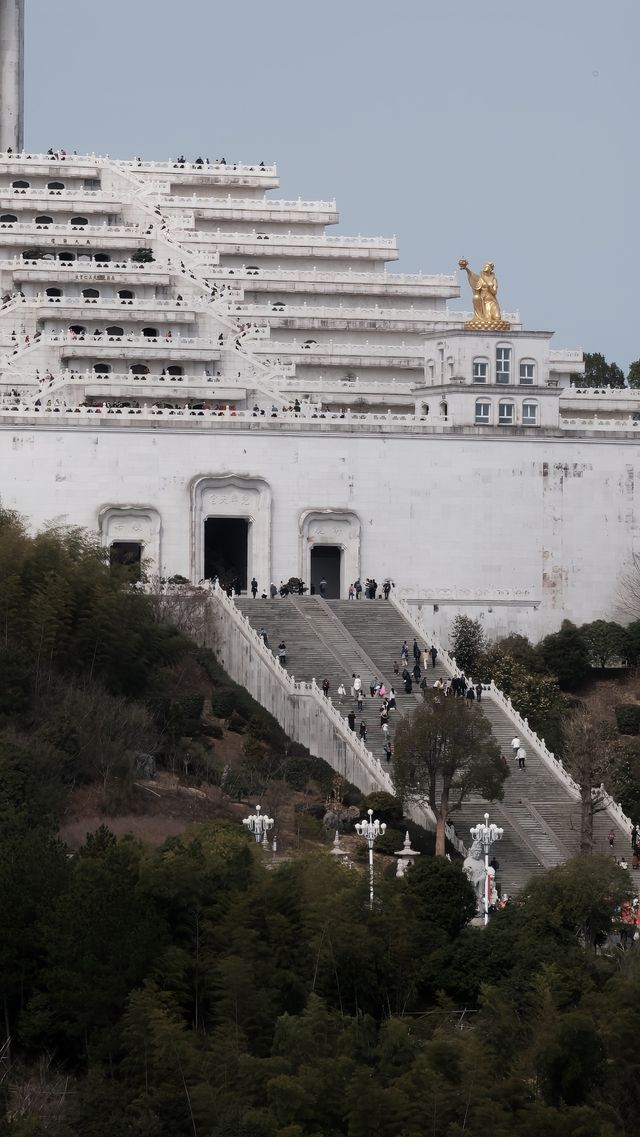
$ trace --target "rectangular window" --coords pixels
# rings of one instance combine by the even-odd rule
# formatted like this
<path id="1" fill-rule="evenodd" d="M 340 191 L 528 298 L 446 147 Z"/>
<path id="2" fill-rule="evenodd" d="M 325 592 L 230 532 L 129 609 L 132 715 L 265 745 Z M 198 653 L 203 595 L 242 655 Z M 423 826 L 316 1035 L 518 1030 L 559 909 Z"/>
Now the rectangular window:
<path id="1" fill-rule="evenodd" d="M 473 383 L 487 383 L 488 363 L 486 360 L 476 359 L 473 362 Z"/>
<path id="2" fill-rule="evenodd" d="M 534 383 L 535 371 L 535 364 L 532 362 L 521 362 L 519 368 L 519 380 L 520 384 L 528 384 L 530 385 Z"/>
<path id="3" fill-rule="evenodd" d="M 499 412 L 498 421 L 500 425 L 513 425 L 514 421 L 514 404 L 509 402 L 499 403 Z"/>
<path id="4" fill-rule="evenodd" d="M 487 402 L 477 402 L 475 408 L 475 424 L 489 424 L 490 420 L 490 404 Z"/>
<path id="5" fill-rule="evenodd" d="M 538 417 L 538 409 L 537 404 L 524 402 L 522 410 L 522 422 L 524 426 L 533 426 L 537 425 Z"/>
<path id="6" fill-rule="evenodd" d="M 496 350 L 496 382 L 500 384 L 506 384 L 510 383 L 511 369 L 511 347 L 498 347 Z"/>

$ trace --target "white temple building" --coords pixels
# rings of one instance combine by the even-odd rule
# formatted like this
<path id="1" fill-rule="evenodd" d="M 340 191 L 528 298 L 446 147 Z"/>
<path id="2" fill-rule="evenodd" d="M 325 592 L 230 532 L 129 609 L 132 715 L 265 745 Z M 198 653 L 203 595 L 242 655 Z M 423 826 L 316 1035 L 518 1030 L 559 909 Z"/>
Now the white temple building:
<path id="1" fill-rule="evenodd" d="M 0 0 L 0 146 L 0 493 L 3 506 L 23 513 L 36 528 L 50 522 L 79 525 L 97 533 L 116 559 L 145 560 L 150 572 L 194 580 L 234 572 L 244 588 L 254 574 L 262 590 L 294 575 L 316 584 L 324 574 L 330 595 L 344 595 L 357 577 L 393 578 L 399 594 L 432 610 L 431 623 L 443 636 L 457 611 L 483 618 L 489 633 L 518 630 L 537 638 L 569 617 L 577 621 L 616 616 L 620 582 L 640 539 L 638 495 L 640 400 L 635 390 L 582 390 L 569 382 L 582 368 L 582 351 L 551 348 L 552 332 L 526 328 L 518 315 L 500 314 L 499 326 L 473 327 L 475 317 L 447 306 L 460 295 L 460 276 L 403 274 L 388 268 L 399 254 L 391 238 L 331 235 L 339 217 L 336 202 L 279 198 L 275 166 L 198 158 L 152 162 L 63 153 L 36 154 L 22 147 L 22 0 Z"/>

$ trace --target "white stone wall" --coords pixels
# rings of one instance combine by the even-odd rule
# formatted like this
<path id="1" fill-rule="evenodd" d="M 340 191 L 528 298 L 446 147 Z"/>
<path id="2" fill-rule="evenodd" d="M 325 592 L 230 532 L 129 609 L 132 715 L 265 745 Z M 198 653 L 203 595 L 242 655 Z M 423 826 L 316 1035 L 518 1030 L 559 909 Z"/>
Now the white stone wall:
<path id="1" fill-rule="evenodd" d="M 0 431 L 0 489 L 3 506 L 18 509 L 37 528 L 51 521 L 82 525 L 95 532 L 108 517 L 108 536 L 148 542 L 146 551 L 163 575 L 178 573 L 195 580 L 201 579 L 200 534 L 205 515 L 247 516 L 255 529 L 249 575 L 255 572 L 261 587 L 299 573 L 308 579 L 309 540 L 345 545 L 345 573 L 393 577 L 401 594 L 439 605 L 440 612 L 482 611 L 504 631 L 513 628 L 536 637 L 558 627 L 565 616 L 578 622 L 617 615 L 620 576 L 640 541 L 638 483 L 640 463 L 636 440 L 468 435 L 397 434 L 386 428 L 339 433 L 326 425 L 227 422 L 207 429 L 159 423 L 156 430 L 111 418 L 98 429 L 61 419 L 58 425 L 44 420 L 36 428 L 3 422 Z M 309 511 L 321 511 L 328 530 L 304 530 Z M 195 490 L 209 479 L 216 490 L 211 499 Z M 231 500 L 219 498 L 230 476 Z"/>

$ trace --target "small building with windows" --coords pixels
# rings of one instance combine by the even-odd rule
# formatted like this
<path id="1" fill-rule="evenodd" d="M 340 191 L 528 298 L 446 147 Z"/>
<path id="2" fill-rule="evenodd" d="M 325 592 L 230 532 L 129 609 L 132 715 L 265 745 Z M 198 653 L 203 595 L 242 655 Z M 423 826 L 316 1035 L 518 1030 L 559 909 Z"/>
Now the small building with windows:
<path id="1" fill-rule="evenodd" d="M 560 395 L 563 388 L 568 387 L 571 373 L 581 373 L 583 365 L 576 352 L 553 351 L 550 347 L 552 333 L 544 331 L 525 331 L 518 324 L 507 331 L 482 331 L 462 327 L 445 334 L 433 332 L 426 336 L 424 388 L 415 390 L 416 410 L 432 402 L 446 405 L 446 420 L 452 427 L 487 428 L 493 430 L 558 429 L 560 424 Z"/>

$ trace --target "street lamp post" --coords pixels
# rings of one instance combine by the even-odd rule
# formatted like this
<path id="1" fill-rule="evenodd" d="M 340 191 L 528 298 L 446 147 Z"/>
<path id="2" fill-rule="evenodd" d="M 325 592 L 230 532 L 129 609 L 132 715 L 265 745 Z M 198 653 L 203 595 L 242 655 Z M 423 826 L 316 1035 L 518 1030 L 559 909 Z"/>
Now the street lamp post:
<path id="1" fill-rule="evenodd" d="M 489 912 L 489 855 L 492 844 L 501 839 L 504 831 L 493 823 L 489 824 L 489 813 L 484 813 L 484 823 L 470 828 L 470 833 L 473 841 L 481 841 L 484 854 L 484 924 L 488 924 Z"/>
<path id="2" fill-rule="evenodd" d="M 256 812 L 243 820 L 242 823 L 248 830 L 254 834 L 256 843 L 263 842 L 266 846 L 267 832 L 274 826 L 274 819 L 270 818 L 265 814 L 261 814 L 261 807 L 258 803 L 255 808 Z"/>
<path id="3" fill-rule="evenodd" d="M 375 839 L 386 831 L 386 823 L 382 823 L 377 819 L 373 820 L 373 809 L 368 809 L 369 821 L 365 820 L 355 823 L 355 827 L 359 836 L 364 838 L 367 842 L 369 853 L 369 908 L 373 909 L 374 891 L 373 858 L 373 850 Z"/>

